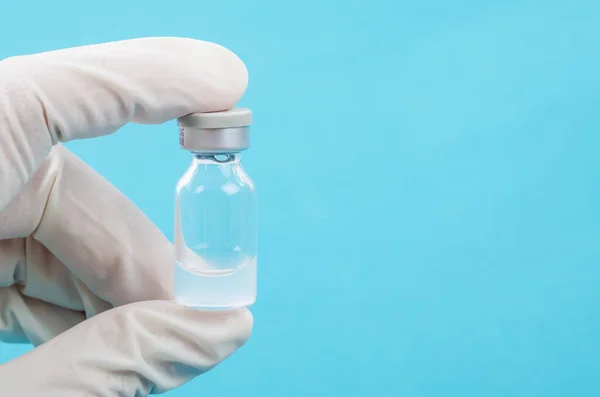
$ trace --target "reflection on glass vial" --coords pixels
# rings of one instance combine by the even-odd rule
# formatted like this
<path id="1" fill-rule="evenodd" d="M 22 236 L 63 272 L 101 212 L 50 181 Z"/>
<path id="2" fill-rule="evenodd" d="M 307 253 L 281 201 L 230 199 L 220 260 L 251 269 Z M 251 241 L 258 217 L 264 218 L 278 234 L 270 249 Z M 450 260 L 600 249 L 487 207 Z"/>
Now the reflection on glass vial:
<path id="1" fill-rule="evenodd" d="M 176 254 L 175 277 L 175 298 L 177 302 L 190 307 L 213 309 L 224 309 L 242 307 L 253 304 L 256 298 L 257 220 L 257 206 L 254 184 L 241 166 L 239 152 L 248 147 L 248 129 L 250 112 L 244 109 L 235 109 L 227 112 L 196 114 L 180 119 L 180 145 L 193 153 L 192 163 L 177 185 L 175 216 L 175 244 Z"/>

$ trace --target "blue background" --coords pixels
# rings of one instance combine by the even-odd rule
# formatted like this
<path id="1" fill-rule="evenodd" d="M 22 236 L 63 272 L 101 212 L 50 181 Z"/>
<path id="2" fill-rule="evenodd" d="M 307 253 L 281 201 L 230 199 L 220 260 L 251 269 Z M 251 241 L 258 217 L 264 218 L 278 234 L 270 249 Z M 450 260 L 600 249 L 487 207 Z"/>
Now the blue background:
<path id="1" fill-rule="evenodd" d="M 300 1 L 101 1 L 3 2 L 0 29 L 0 57 L 143 36 L 188 36 L 221 43 L 240 55 L 250 69 L 250 87 L 241 105 L 254 109 L 253 147 L 243 161 L 260 190 L 260 297 L 255 309 L 255 331 L 249 343 L 225 364 L 167 396 L 488 396 L 600 396 L 600 172 L 600 3 L 593 1 Z M 134 201 L 172 238 L 174 185 L 191 159 L 177 147 L 177 130 L 173 122 L 158 126 L 129 126 L 113 136 L 68 145 Z M 25 347 L 3 346 L 2 359 L 18 355 Z"/>

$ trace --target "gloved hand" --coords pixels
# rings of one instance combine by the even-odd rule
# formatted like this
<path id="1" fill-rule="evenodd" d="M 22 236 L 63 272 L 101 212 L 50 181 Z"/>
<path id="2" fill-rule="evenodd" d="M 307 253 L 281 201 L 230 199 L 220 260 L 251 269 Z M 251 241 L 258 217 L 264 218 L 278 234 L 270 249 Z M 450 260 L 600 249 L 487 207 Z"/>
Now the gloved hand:
<path id="1" fill-rule="evenodd" d="M 110 134 L 128 122 L 161 123 L 189 113 L 223 110 L 233 107 L 246 90 L 247 69 L 234 54 L 215 44 L 186 39 L 155 38 L 132 40 L 6 59 L 0 62 L 0 340 L 7 342 L 30 342 L 40 346 L 21 357 L 0 367 L 0 395 L 14 397 L 139 396 L 167 391 L 212 368 L 240 347 L 249 337 L 253 321 L 248 309 L 219 312 L 205 312 L 186 309 L 171 302 L 174 253 L 171 245 L 158 229 L 122 194 L 59 143 Z"/>

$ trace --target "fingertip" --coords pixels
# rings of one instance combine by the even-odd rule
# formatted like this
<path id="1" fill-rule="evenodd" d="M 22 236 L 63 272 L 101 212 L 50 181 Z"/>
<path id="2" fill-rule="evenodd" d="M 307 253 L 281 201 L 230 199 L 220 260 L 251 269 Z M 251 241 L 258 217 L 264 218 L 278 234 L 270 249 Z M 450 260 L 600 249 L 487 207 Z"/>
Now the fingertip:
<path id="1" fill-rule="evenodd" d="M 243 96 L 248 86 L 249 76 L 248 70 L 245 64 L 237 54 L 225 47 L 218 44 L 208 43 L 214 46 L 215 58 L 220 58 L 222 67 L 216 73 L 221 74 L 215 80 L 222 82 L 221 86 L 216 89 L 220 91 L 215 95 L 223 100 L 220 108 L 211 109 L 211 111 L 226 110 L 235 106 Z"/>
<path id="2" fill-rule="evenodd" d="M 189 79 L 188 84 L 191 89 L 198 89 L 195 94 L 197 99 L 195 112 L 209 112 L 227 110 L 234 107 L 244 94 L 247 88 L 249 79 L 249 73 L 245 64 L 237 54 L 222 45 L 210 42 L 191 38 L 179 37 L 158 37 L 141 39 L 156 48 L 164 49 L 172 54 L 176 54 L 182 70 Z"/>
<path id="3" fill-rule="evenodd" d="M 252 313 L 247 308 L 243 308 L 238 310 L 236 314 L 239 328 L 240 332 L 239 345 L 240 346 L 244 345 L 250 337 L 252 333 L 254 324 L 254 319 Z"/>

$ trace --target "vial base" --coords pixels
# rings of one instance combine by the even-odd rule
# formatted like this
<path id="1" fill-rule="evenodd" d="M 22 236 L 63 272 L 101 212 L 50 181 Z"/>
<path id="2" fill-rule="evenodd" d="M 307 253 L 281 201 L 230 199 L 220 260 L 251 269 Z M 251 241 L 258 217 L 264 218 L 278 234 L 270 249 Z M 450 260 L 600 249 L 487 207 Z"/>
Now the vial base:
<path id="1" fill-rule="evenodd" d="M 176 262 L 175 271 L 175 299 L 177 303 L 189 307 L 201 309 L 216 310 L 234 309 L 252 305 L 256 299 L 256 258 L 252 258 L 234 271 L 228 272 L 214 272 L 198 270 L 194 263 L 188 263 Z"/>

